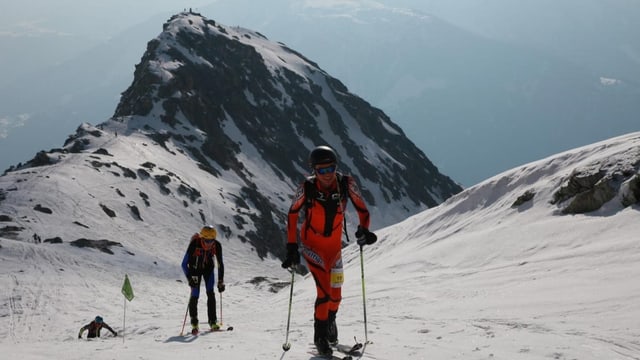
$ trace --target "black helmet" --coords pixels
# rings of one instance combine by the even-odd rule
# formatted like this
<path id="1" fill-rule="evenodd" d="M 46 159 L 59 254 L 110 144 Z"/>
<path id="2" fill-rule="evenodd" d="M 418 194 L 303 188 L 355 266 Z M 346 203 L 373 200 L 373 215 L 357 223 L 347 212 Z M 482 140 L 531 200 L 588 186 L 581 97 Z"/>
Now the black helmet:
<path id="1" fill-rule="evenodd" d="M 323 145 L 324 146 L 318 146 L 311 151 L 309 157 L 309 163 L 311 167 L 315 167 L 316 165 L 323 164 L 337 163 L 337 155 L 331 147 Z"/>

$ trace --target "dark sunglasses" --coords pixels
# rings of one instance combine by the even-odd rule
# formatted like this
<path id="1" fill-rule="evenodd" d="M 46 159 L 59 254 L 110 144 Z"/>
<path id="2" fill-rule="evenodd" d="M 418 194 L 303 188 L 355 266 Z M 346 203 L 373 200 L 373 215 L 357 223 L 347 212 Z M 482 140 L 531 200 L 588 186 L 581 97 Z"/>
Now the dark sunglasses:
<path id="1" fill-rule="evenodd" d="M 337 166 L 335 165 L 331 165 L 331 166 L 319 168 L 316 168 L 315 171 L 317 174 L 321 175 L 333 173 L 336 171 Z"/>

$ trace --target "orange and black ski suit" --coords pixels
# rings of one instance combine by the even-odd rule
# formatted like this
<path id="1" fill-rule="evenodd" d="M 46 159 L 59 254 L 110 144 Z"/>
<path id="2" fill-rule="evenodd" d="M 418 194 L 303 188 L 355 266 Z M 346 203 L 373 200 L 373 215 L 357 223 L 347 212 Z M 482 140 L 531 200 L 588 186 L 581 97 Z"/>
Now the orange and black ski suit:
<path id="1" fill-rule="evenodd" d="M 344 216 L 347 204 L 347 199 L 350 199 L 358 213 L 360 225 L 368 229 L 370 220 L 369 212 L 355 181 L 351 176 L 344 175 L 337 173 L 336 180 L 329 190 L 321 189 L 318 182 L 313 175 L 299 186 L 295 195 L 288 213 L 287 236 L 288 243 L 297 243 L 297 236 L 298 214 L 304 208 L 304 218 L 300 231 L 301 252 L 315 281 L 317 292 L 314 315 L 317 320 L 328 320 L 329 311 L 337 312 L 341 299 L 341 288 L 343 281 L 343 274 L 341 253 Z M 346 194 L 341 194 L 341 181 L 346 184 Z M 305 186 L 306 181 L 312 182 Z"/>

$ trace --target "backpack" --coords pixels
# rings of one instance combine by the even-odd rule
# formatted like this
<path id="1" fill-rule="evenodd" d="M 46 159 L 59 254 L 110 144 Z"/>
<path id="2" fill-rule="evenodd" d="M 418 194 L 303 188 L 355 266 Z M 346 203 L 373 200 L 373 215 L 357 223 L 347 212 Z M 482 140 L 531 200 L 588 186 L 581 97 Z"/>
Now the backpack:
<path id="1" fill-rule="evenodd" d="M 305 212 L 305 216 L 309 217 L 310 215 L 308 210 L 313 206 L 314 201 L 316 201 L 319 192 L 314 182 L 315 180 L 315 176 L 308 176 L 304 182 L 305 205 L 304 206 Z M 342 200 L 347 196 L 348 198 L 348 184 L 349 176 L 337 173 L 338 188 L 339 198 L 337 202 L 337 206 L 342 206 Z M 343 231 L 347 237 L 347 241 L 349 241 L 347 231 L 346 216 L 343 216 L 343 223 L 344 221 Z M 345 214 L 347 209 L 342 209 Z M 329 232 L 329 229 L 324 230 Z"/>
<path id="2" fill-rule="evenodd" d="M 216 255 L 216 246 L 215 241 L 210 249 L 206 249 L 200 245 L 201 237 L 196 233 L 191 237 L 191 242 L 198 242 L 194 244 L 194 248 L 190 256 L 188 261 L 189 267 L 192 271 L 198 272 L 207 270 L 214 267 L 214 263 L 213 262 Z"/>
<path id="3" fill-rule="evenodd" d="M 309 209 L 313 205 L 313 201 L 316 199 L 317 193 L 317 189 L 314 183 L 315 179 L 315 176 L 308 176 L 304 182 L 305 204 L 305 210 Z M 338 189 L 340 196 L 341 201 L 345 195 L 348 195 L 348 180 L 349 176 L 337 172 Z"/>

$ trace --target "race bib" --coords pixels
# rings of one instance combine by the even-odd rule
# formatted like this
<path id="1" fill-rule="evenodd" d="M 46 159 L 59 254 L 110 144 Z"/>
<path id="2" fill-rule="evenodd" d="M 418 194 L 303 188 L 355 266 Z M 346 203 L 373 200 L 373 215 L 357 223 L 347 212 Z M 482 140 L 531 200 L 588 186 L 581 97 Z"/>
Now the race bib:
<path id="1" fill-rule="evenodd" d="M 335 268 L 331 269 L 331 287 L 334 288 L 340 288 L 342 285 L 344 281 L 344 277 L 343 268 L 341 267 L 339 268 Z"/>

